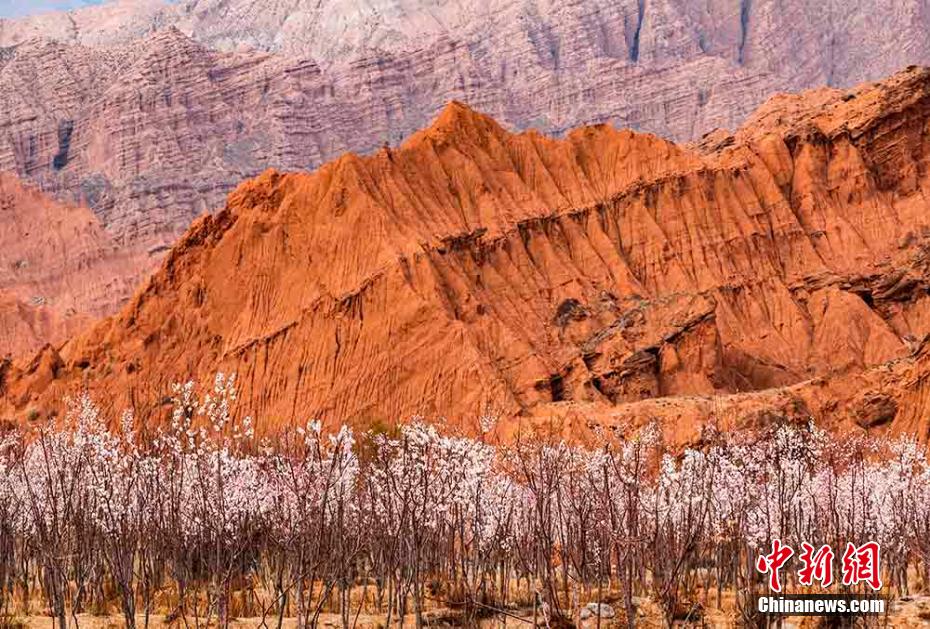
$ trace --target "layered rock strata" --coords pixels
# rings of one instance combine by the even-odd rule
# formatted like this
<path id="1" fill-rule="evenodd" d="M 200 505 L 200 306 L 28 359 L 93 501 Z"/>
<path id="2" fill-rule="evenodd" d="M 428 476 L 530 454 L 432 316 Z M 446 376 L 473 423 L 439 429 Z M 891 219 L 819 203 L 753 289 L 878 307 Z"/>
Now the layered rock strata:
<path id="1" fill-rule="evenodd" d="M 220 213 L 199 219 L 168 255 L 160 270 L 120 313 L 56 350 L 7 368 L 2 387 L 8 415 L 44 408 L 81 383 L 116 407 L 133 402 L 157 418 L 169 383 L 190 378 L 208 381 L 216 371 L 237 372 L 241 389 L 237 414 L 258 417 L 262 429 L 309 417 L 365 425 L 422 415 L 471 428 L 483 412 L 497 412 L 511 428 L 530 418 L 618 425 L 660 419 L 674 436 L 691 439 L 710 419 L 728 428 L 812 417 L 833 428 L 925 431 L 924 340 L 930 329 L 930 213 L 927 202 L 930 107 L 930 70 L 914 69 L 851 91 L 823 90 L 772 100 L 736 134 L 716 134 L 691 147 L 605 125 L 580 128 L 559 139 L 507 132 L 490 118 L 454 102 L 430 126 L 395 149 L 387 148 L 368 158 L 347 154 L 310 174 L 268 172 L 239 186 Z"/>

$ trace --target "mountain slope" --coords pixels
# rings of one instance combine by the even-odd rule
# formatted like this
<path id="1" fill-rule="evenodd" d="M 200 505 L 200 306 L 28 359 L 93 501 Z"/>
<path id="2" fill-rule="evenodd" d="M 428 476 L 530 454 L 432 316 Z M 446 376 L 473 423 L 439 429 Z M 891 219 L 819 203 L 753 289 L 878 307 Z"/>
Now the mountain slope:
<path id="1" fill-rule="evenodd" d="M 816 4 L 805 0 L 702 3 L 583 0 L 564 2 L 500 0 L 484 3 L 423 0 L 273 0 L 119 0 L 67 13 L 45 13 L 0 23 L 0 171 L 12 173 L 68 205 L 89 206 L 108 235 L 142 265 L 126 272 L 140 275 L 174 243 L 195 217 L 219 208 L 236 184 L 269 168 L 285 171 L 310 170 L 346 152 L 371 153 L 426 126 L 447 101 L 459 100 L 514 129 L 535 129 L 560 136 L 580 124 L 608 122 L 682 141 L 695 139 L 716 127 L 736 128 L 769 94 L 826 84 L 845 86 L 884 75 L 909 63 L 930 62 L 926 37 L 927 15 L 922 1 Z M 45 324 L 33 326 L 33 344 L 60 339 Z M 6 300 L 7 312 L 22 310 L 22 303 Z"/>
<path id="2" fill-rule="evenodd" d="M 145 258 L 119 249 L 102 228 L 93 213 L 87 208 L 60 204 L 8 174 L 0 174 L 0 356 L 33 352 L 49 342 L 60 343 L 105 315 L 110 314 L 125 302 L 146 271 L 155 266 Z"/>
<path id="3" fill-rule="evenodd" d="M 923 60 L 930 50 L 924 36 L 929 13 L 921 0 L 831 3 L 761 0 L 741 2 L 672 0 L 665 2 L 574 0 L 559 2 L 531 0 L 491 0 L 483 3 L 443 0 L 194 0 L 173 3 L 162 0 L 115 0 L 100 6 L 64 13 L 50 13 L 0 22 L 0 45 L 10 46 L 38 36 L 91 46 L 125 43 L 171 24 L 211 48 L 228 49 L 243 47 L 310 58 L 325 66 L 349 65 L 360 59 L 410 54 L 443 42 L 456 42 L 464 55 L 484 60 L 489 67 L 505 59 L 518 67 L 515 76 L 536 65 L 557 72 L 579 63 L 615 59 L 656 69 L 711 56 L 785 80 L 795 74 L 794 86 L 827 83 L 842 86 L 886 75 L 907 63 Z"/>
<path id="4" fill-rule="evenodd" d="M 513 128 L 560 134 L 580 124 L 607 122 L 683 141 L 697 138 L 716 127 L 734 128 L 770 94 L 826 84 L 844 86 L 884 76 L 910 63 L 930 62 L 924 5 L 913 0 L 904 3 L 712 2 L 697 10 L 692 2 L 580 1 L 558 3 L 500 0 L 487 4 L 409 0 L 310 2 L 306 0 L 193 0 L 169 4 L 155 0 L 123 0 L 67 13 L 53 13 L 0 22 L 0 74 L 0 124 L 10 130 L 0 145 L 0 169 L 15 172 L 65 201 L 90 205 L 119 242 L 142 241 L 141 248 L 170 245 L 196 215 L 215 209 L 238 182 L 269 167 L 284 170 L 312 169 L 346 151 L 370 152 L 424 127 L 449 100 L 460 100 Z"/>
<path id="5" fill-rule="evenodd" d="M 467 424 L 490 408 L 507 418 L 560 416 L 587 408 L 594 418 L 644 408 L 634 419 L 692 417 L 688 431 L 707 418 L 708 395 L 728 395 L 728 422 L 757 421 L 773 408 L 817 416 L 830 425 L 887 424 L 899 411 L 896 391 L 881 392 L 890 402 L 859 399 L 869 391 L 857 378 L 873 383 L 883 369 L 922 369 L 921 341 L 930 330 L 930 214 L 926 201 L 930 70 L 914 69 L 850 92 L 826 90 L 772 100 L 735 136 L 716 135 L 693 148 L 606 126 L 581 128 L 556 141 L 533 132 L 516 135 L 460 104 L 449 105 L 431 126 L 399 147 L 366 158 L 348 154 L 310 174 L 267 173 L 238 187 L 221 213 L 200 219 L 168 256 L 162 267 L 121 313 L 64 346 L 8 371 L 4 393 L 10 410 L 45 404 L 80 382 L 110 394 L 110 403 L 161 399 L 170 382 L 191 377 L 206 380 L 217 370 L 238 373 L 242 390 L 238 412 L 252 414 L 266 430 L 290 418 L 318 417 L 335 422 L 396 421 L 417 413 Z M 835 382 L 836 390 L 805 398 L 801 391 Z"/>
<path id="6" fill-rule="evenodd" d="M 450 100 L 467 100 L 517 129 L 530 125 L 557 132 L 585 121 L 612 118 L 631 126 L 654 127 L 670 133 L 667 121 L 686 124 L 695 117 L 692 88 L 695 81 L 709 94 L 722 60 L 704 59 L 679 66 L 660 80 L 666 89 L 657 93 L 655 77 L 635 67 L 628 81 L 613 77 L 607 66 L 594 72 L 566 69 L 565 76 L 547 78 L 547 70 L 539 68 L 503 82 L 490 79 L 500 71 L 459 55 L 445 43 L 393 60 L 382 58 L 362 59 L 348 67 L 326 70 L 311 60 L 251 52 L 218 54 L 171 27 L 137 41 L 110 49 L 30 40 L 0 54 L 0 123 L 10 131 L 0 141 L 0 169 L 16 172 L 62 200 L 89 205 L 117 240 L 156 248 L 171 243 L 198 214 L 215 209 L 238 182 L 269 167 L 285 170 L 311 169 L 347 151 L 372 152 L 386 143 L 394 144 L 425 124 Z M 707 109 L 713 118 L 758 101 L 766 86 L 738 73 L 719 84 L 723 100 Z M 628 94 L 612 115 L 599 111 L 599 94 Z M 593 78 L 609 81 L 594 87 L 587 82 Z"/>

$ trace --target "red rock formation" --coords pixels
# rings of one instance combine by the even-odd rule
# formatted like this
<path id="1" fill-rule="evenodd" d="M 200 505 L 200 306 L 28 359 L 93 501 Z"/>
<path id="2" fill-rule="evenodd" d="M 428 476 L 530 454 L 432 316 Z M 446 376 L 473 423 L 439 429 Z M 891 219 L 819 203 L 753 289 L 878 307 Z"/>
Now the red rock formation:
<path id="1" fill-rule="evenodd" d="M 64 203 L 90 207 L 110 238 L 141 264 L 124 274 L 143 273 L 150 258 L 166 251 L 199 215 L 217 209 L 238 183 L 271 167 L 283 171 L 311 169 L 348 151 L 369 153 L 421 129 L 451 99 L 463 100 L 514 129 L 533 128 L 558 135 L 579 124 L 604 121 L 688 141 L 718 126 L 734 128 L 769 94 L 825 84 L 844 85 L 876 78 L 909 63 L 930 63 L 926 12 L 919 1 L 825 4 L 811 0 L 731 2 L 608 0 L 491 0 L 479 3 L 425 2 L 421 0 L 192 0 L 170 3 L 159 0 L 119 0 L 72 12 L 46 12 L 0 23 L 0 171 L 10 171 Z M 29 300 L 1 298 L 5 337 L 16 337 L 19 348 L 58 340 L 61 326 L 49 312 L 34 313 Z M 68 299 L 48 292 L 46 300 Z M 0 351 L 17 347 L 5 340 Z"/>
<path id="2" fill-rule="evenodd" d="M 401 420 L 417 413 L 470 424 L 488 408 L 508 417 L 559 418 L 574 424 L 640 422 L 659 417 L 675 439 L 692 439 L 708 419 L 728 428 L 810 416 L 835 427 L 924 429 L 922 375 L 930 366 L 920 343 L 930 330 L 930 212 L 927 204 L 930 108 L 930 70 L 914 69 L 850 92 L 828 90 L 775 99 L 735 136 L 715 135 L 693 148 L 606 126 L 580 128 L 558 141 L 533 132 L 515 135 L 460 104 L 449 105 L 432 125 L 401 146 L 366 158 L 348 154 L 310 174 L 267 173 L 238 187 L 222 212 L 196 221 L 148 284 L 120 314 L 31 363 L 8 367 L 3 389 L 9 414 L 44 406 L 81 382 L 107 394 L 109 403 L 162 399 L 170 382 L 188 378 L 207 379 L 217 370 L 238 373 L 242 390 L 238 412 L 257 416 L 260 427 L 313 416 L 357 423 Z"/>
<path id="3" fill-rule="evenodd" d="M 33 352 L 48 342 L 60 343 L 104 315 L 112 313 L 127 300 L 151 263 L 141 256 L 120 250 L 103 229 L 90 209 L 57 203 L 33 188 L 22 184 L 15 176 L 0 173 L 0 356 Z"/>
<path id="4" fill-rule="evenodd" d="M 169 246 L 200 213 L 218 208 L 237 183 L 270 167 L 287 171 L 314 168 L 346 151 L 372 152 L 386 142 L 394 144 L 428 123 L 447 101 L 458 99 L 490 114 L 508 127 L 560 134 L 583 123 L 608 122 L 687 142 L 717 127 L 734 128 L 770 94 L 828 84 L 844 86 L 881 77 L 911 63 L 930 63 L 926 11 L 919 1 L 827 4 L 812 0 L 707 1 L 577 0 L 493 0 L 467 3 L 414 0 L 192 0 L 170 3 L 153 0 L 121 0 L 69 13 L 45 13 L 18 20 L 0 20 L 0 126 L 0 170 L 15 172 L 63 200 L 90 205 L 120 243 L 141 240 L 147 248 Z"/>

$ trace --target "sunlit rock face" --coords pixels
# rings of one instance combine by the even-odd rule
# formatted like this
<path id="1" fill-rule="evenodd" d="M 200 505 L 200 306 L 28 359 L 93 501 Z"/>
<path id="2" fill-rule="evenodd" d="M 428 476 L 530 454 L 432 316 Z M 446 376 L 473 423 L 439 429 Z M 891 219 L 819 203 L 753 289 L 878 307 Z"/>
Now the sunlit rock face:
<path id="1" fill-rule="evenodd" d="M 540 2 L 505 0 L 478 2 L 263 0 L 119 0 L 69 13 L 44 13 L 16 20 L 0 20 L 1 125 L 7 130 L 0 144 L 0 167 L 34 182 L 60 199 L 88 204 L 119 242 L 142 240 L 149 249 L 169 245 L 198 214 L 217 208 L 236 183 L 269 167 L 284 170 L 312 169 L 346 151 L 369 153 L 387 143 L 393 145 L 425 125 L 452 99 L 493 116 L 506 128 L 560 134 L 580 124 L 607 122 L 679 141 L 690 141 L 717 127 L 734 129 L 771 93 L 825 85 L 846 86 L 888 75 L 912 63 L 930 61 L 922 3 L 718 2 L 615 0 Z"/>
<path id="2" fill-rule="evenodd" d="M 238 186 L 220 212 L 197 220 L 134 299 L 116 315 L 61 347 L 7 367 L 4 392 L 7 414 L 51 404 L 76 387 L 87 387 L 118 408 L 132 400 L 160 400 L 174 380 L 209 381 L 215 372 L 238 373 L 241 390 L 236 412 L 256 417 L 260 431 L 297 416 L 366 425 L 423 415 L 459 423 L 465 429 L 489 408 L 504 418 L 504 431 L 529 421 L 634 425 L 658 419 L 677 442 L 696 438 L 707 423 L 731 429 L 815 418 L 826 427 L 919 431 L 925 427 L 925 339 L 930 327 L 930 209 L 927 204 L 930 108 L 930 70 L 914 69 L 851 91 L 824 89 L 770 100 L 735 134 L 717 133 L 690 147 L 606 125 L 579 128 L 556 140 L 534 132 L 511 134 L 489 117 L 456 102 L 399 147 L 385 147 L 369 157 L 347 154 L 311 173 L 267 172 Z M 156 419 L 163 408 L 156 405 L 140 412 Z"/>
<path id="3" fill-rule="evenodd" d="M 846 87 L 927 60 L 926 14 L 914 3 L 743 3 L 629 2 L 352 3 L 138 0 L 0 22 L 0 168 L 62 215 L 76 267 L 111 270 L 80 275 L 81 285 L 50 281 L 59 259 L 53 242 L 36 243 L 39 266 L 23 266 L 14 246 L 2 298 L 8 353 L 56 342 L 31 362 L 3 363 L 0 386 L 11 414 L 84 385 L 159 398 L 169 381 L 233 370 L 245 376 L 242 411 L 273 418 L 299 414 L 347 421 L 395 420 L 416 412 L 472 417 L 492 406 L 511 419 L 554 415 L 622 422 L 664 417 L 687 433 L 710 417 L 736 425 L 815 415 L 870 428 L 921 426 L 921 340 L 925 331 L 925 72 L 912 69 L 877 86 Z M 61 346 L 79 328 L 42 309 L 55 302 L 72 323 L 113 312 L 129 298 L 136 279 L 168 255 L 161 270 L 117 316 Z M 711 129 L 736 129 L 772 93 L 822 85 L 842 86 L 771 99 L 736 133 Z M 887 372 L 902 382 L 913 376 L 913 397 L 881 389 Z M 0 216 L 7 242 L 29 242 L 12 220 L 15 209 Z M 29 195 L 14 193 L 9 207 L 22 208 Z M 613 123 L 572 131 L 583 123 Z"/>
<path id="4" fill-rule="evenodd" d="M 158 260 L 118 245 L 106 232 L 91 209 L 58 202 L 9 174 L 0 173 L 0 360 L 8 355 L 29 355 L 48 343 L 59 344 L 104 316 L 112 313 L 125 303 L 147 273 L 155 267 Z"/>

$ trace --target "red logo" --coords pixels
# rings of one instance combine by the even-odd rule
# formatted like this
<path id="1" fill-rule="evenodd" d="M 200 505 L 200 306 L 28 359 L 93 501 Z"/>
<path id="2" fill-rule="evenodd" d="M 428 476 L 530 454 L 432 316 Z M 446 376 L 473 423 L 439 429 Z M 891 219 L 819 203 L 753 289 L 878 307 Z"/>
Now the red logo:
<path id="1" fill-rule="evenodd" d="M 772 552 L 768 555 L 760 556 L 757 562 L 757 568 L 759 572 L 763 574 L 770 573 L 770 588 L 775 592 L 781 592 L 781 585 L 778 571 L 794 553 L 793 549 L 787 546 L 783 546 L 778 538 L 772 541 Z"/>
<path id="2" fill-rule="evenodd" d="M 879 590 L 882 586 L 880 571 L 880 547 L 878 543 L 871 541 L 857 547 L 853 543 L 848 543 L 842 559 L 843 569 L 843 584 L 847 586 L 865 582 L 874 590 Z"/>
<path id="3" fill-rule="evenodd" d="M 834 554 L 829 545 L 823 545 L 814 554 L 814 547 L 805 541 L 801 545 L 803 552 L 799 557 L 804 565 L 798 572 L 800 585 L 812 586 L 814 581 L 819 581 L 823 588 L 829 587 L 833 581 L 833 564 Z"/>
<path id="4" fill-rule="evenodd" d="M 876 542 L 870 541 L 858 546 L 848 542 L 842 558 L 842 583 L 846 586 L 851 586 L 866 582 L 873 590 L 879 590 L 882 586 L 880 570 L 880 545 Z M 823 545 L 815 551 L 814 546 L 804 541 L 801 545 L 802 552 L 798 557 L 803 565 L 798 572 L 798 583 L 803 586 L 812 586 L 816 580 L 824 589 L 833 584 L 833 567 L 834 553 L 830 545 Z M 769 575 L 769 584 L 772 591 L 781 593 L 782 587 L 779 571 L 795 553 L 794 549 L 784 544 L 778 539 L 773 539 L 771 553 L 759 556 L 756 566 L 760 573 Z"/>

